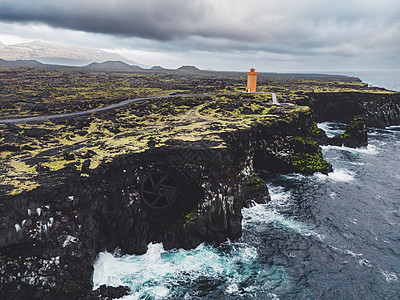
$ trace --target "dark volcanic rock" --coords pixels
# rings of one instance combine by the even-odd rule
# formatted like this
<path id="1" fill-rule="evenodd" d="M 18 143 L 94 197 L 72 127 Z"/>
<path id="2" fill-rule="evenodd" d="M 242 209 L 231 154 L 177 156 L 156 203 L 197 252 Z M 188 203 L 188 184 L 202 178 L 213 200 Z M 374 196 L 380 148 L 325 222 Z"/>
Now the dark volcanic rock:
<path id="1" fill-rule="evenodd" d="M 8 151 L 13 152 L 19 151 L 21 150 L 20 146 L 18 146 L 11 144 L 3 144 L 1 145 L 0 146 L 0 152 L 4 151 Z"/>
<path id="2" fill-rule="evenodd" d="M 41 138 L 46 137 L 49 133 L 51 131 L 44 129 L 26 129 L 23 134 L 29 137 L 37 138 Z"/>
<path id="3" fill-rule="evenodd" d="M 143 152 L 120 155 L 94 169 L 90 169 L 93 152 L 83 154 L 86 158 L 80 171 L 75 168 L 65 168 L 51 174 L 49 181 L 34 190 L 16 195 L 1 196 L 0 217 L 0 294 L 3 298 L 16 299 L 32 298 L 55 299 L 85 299 L 91 295 L 93 264 L 98 253 L 104 250 L 112 251 L 119 247 L 122 253 L 140 254 L 147 252 L 147 245 L 152 242 L 162 242 L 165 249 L 182 248 L 187 249 L 194 248 L 202 242 L 220 242 L 239 238 L 242 233 L 242 207 L 254 201 L 264 203 L 269 200 L 266 186 L 255 174 L 254 167 L 274 172 L 301 172 L 307 174 L 317 171 L 328 171 L 330 165 L 323 161 L 319 147 L 311 137 L 313 120 L 309 108 L 294 108 L 296 113 L 273 111 L 279 117 L 272 126 L 267 122 L 248 128 L 220 134 L 226 146 L 214 147 L 214 141 L 170 144 L 162 147 L 152 147 Z M 114 289 L 102 290 L 103 297 L 112 297 Z M 72 159 L 72 151 L 65 151 L 63 158 Z M 38 169 L 45 173 L 49 170 L 38 165 Z M 32 132 L 34 136 L 40 136 L 39 132 Z"/>
<path id="4" fill-rule="evenodd" d="M 311 116 L 301 116 L 289 124 L 280 124 L 279 128 L 283 131 L 287 131 L 291 134 L 274 133 L 268 138 L 260 139 L 259 144 L 255 151 L 254 158 L 254 168 L 263 170 L 274 173 L 290 173 L 295 172 L 305 174 L 312 174 L 316 172 L 320 172 L 326 174 L 332 171 L 332 166 L 322 158 L 322 150 L 315 139 L 315 130 L 316 126 Z"/>
<path id="5" fill-rule="evenodd" d="M 344 133 L 338 137 L 341 141 L 344 146 L 351 147 L 353 148 L 367 146 L 368 142 L 367 141 L 367 128 L 366 123 L 363 117 L 359 116 L 357 117 L 356 117 L 348 124 Z"/>
<path id="6" fill-rule="evenodd" d="M 90 299 L 104 299 L 104 300 L 121 298 L 129 294 L 130 290 L 129 288 L 124 286 L 114 287 L 102 285 L 99 288 L 92 293 Z"/>
<path id="7" fill-rule="evenodd" d="M 316 136 L 316 141 L 321 145 L 326 145 L 345 146 L 353 148 L 362 147 L 369 145 L 368 144 L 367 127 L 365 119 L 361 116 L 357 116 L 351 120 L 351 122 L 347 125 L 344 133 L 335 137 L 331 138 L 327 137 L 325 133 L 321 130 L 324 133 L 318 133 Z"/>
<path id="8" fill-rule="evenodd" d="M 356 116 L 364 116 L 367 126 L 376 127 L 380 128 L 393 125 L 400 125 L 400 93 L 390 94 L 382 94 L 351 92 L 345 93 L 316 93 L 308 94 L 308 99 L 301 99 L 301 105 L 306 105 L 312 108 L 317 122 L 331 121 L 348 123 Z"/>
<path id="9" fill-rule="evenodd" d="M 244 182 L 242 189 L 242 193 L 246 196 L 245 200 L 243 204 L 244 207 L 249 207 L 254 206 L 254 203 L 263 204 L 268 203 L 271 199 L 267 186 L 264 180 L 259 177 L 256 173 L 247 176 Z"/>

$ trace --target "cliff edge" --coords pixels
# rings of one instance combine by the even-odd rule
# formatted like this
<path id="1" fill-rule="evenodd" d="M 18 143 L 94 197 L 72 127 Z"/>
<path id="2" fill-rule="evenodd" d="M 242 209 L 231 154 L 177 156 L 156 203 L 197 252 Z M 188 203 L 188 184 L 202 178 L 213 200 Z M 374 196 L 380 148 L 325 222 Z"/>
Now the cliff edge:
<path id="1" fill-rule="evenodd" d="M 250 96 L 238 95 L 203 98 L 172 97 L 168 99 L 137 102 L 126 107 L 92 116 L 34 124 L 1 125 L 2 154 L 0 225 L 0 253 L 1 294 L 9 297 L 54 298 L 85 298 L 90 294 L 93 263 L 99 251 L 120 249 L 122 253 L 145 253 L 149 242 L 162 242 L 166 249 L 182 247 L 187 249 L 195 247 L 202 242 L 224 242 L 227 238 L 235 239 L 241 236 L 241 208 L 253 201 L 268 202 L 268 191 L 254 170 L 258 168 L 273 172 L 298 172 L 309 174 L 317 171 L 326 173 L 331 170 L 330 164 L 323 160 L 320 148 L 313 139 L 311 133 L 314 122 L 309 107 L 291 106 L 279 107 L 270 105 L 263 94 Z"/>

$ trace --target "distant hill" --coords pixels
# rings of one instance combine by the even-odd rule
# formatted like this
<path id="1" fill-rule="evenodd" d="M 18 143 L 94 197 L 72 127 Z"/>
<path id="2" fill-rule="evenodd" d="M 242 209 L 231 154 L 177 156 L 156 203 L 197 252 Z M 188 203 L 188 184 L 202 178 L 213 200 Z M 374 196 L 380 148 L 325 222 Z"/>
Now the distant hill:
<path id="1" fill-rule="evenodd" d="M 11 68 L 46 68 L 47 65 L 41 63 L 35 60 L 25 60 L 9 61 L 1 59 L 0 60 L 0 67 Z"/>
<path id="2" fill-rule="evenodd" d="M 69 66 L 57 65 L 44 64 L 35 60 L 23 60 L 9 61 L 0 59 L 0 67 L 7 68 L 32 68 L 47 69 L 45 70 L 52 69 L 69 68 L 74 68 L 86 71 L 116 72 L 135 72 L 145 70 L 138 66 L 132 66 L 123 62 L 119 61 L 109 61 L 101 63 L 92 63 L 86 66 L 82 67 L 73 67 Z"/>
<path id="3" fill-rule="evenodd" d="M 62 45 L 57 43 L 40 41 L 34 41 L 32 42 L 28 42 L 11 45 L 6 45 L 0 42 L 0 58 L 7 60 L 29 60 L 33 59 L 43 63 L 50 64 L 76 66 L 84 66 L 92 62 L 115 61 L 121 61 L 133 65 L 137 65 L 138 63 L 130 60 L 118 54 L 92 48 L 81 47 L 66 45 Z"/>
<path id="4" fill-rule="evenodd" d="M 81 68 L 85 70 L 112 72 L 131 72 L 140 70 L 144 70 L 141 67 L 137 66 L 133 66 L 121 61 L 105 61 L 107 62 L 97 63 L 95 62 L 88 65 L 84 67 Z"/>
<path id="5" fill-rule="evenodd" d="M 166 69 L 160 66 L 155 66 L 151 67 L 151 70 L 166 70 Z"/>
<path id="6" fill-rule="evenodd" d="M 181 71 L 185 71 L 196 72 L 201 71 L 201 70 L 194 66 L 182 66 L 180 67 L 176 70 Z"/>

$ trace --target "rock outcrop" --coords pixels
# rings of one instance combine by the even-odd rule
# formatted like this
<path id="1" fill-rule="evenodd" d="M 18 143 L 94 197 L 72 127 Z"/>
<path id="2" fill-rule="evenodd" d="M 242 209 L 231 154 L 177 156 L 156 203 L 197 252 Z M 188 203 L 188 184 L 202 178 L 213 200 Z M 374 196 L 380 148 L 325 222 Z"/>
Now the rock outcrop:
<path id="1" fill-rule="evenodd" d="M 374 93 L 352 92 L 346 92 L 344 93 L 308 93 L 306 97 L 298 102 L 299 105 L 308 105 L 314 112 L 315 118 L 317 122 L 331 121 L 348 123 L 356 116 L 363 116 L 366 122 L 367 126 L 381 128 L 393 125 L 400 125 L 400 93 Z"/>
<path id="2" fill-rule="evenodd" d="M 90 159 L 94 154 L 88 156 L 89 164 L 78 169 L 70 162 L 77 158 L 67 153 L 61 153 L 64 159 L 68 158 L 66 165 L 36 188 L 17 194 L 10 194 L 1 197 L 0 218 L 1 245 L 0 264 L 0 294 L 6 298 L 76 299 L 89 297 L 92 287 L 91 279 L 94 261 L 99 251 L 120 249 L 122 253 L 145 253 L 149 242 L 162 242 L 166 249 L 179 248 L 191 249 L 203 242 L 220 242 L 241 237 L 241 209 L 251 201 L 264 202 L 269 199 L 266 187 L 255 174 L 255 169 L 260 168 L 275 172 L 289 172 L 296 171 L 308 174 L 317 171 L 328 172 L 332 167 L 323 160 L 320 149 L 311 136 L 313 120 L 309 108 L 287 108 L 271 110 L 271 117 L 253 121 L 251 126 L 233 129 L 231 124 L 220 135 L 220 143 L 198 140 L 189 143 L 159 147 L 154 139 L 149 139 L 147 151 L 121 154 L 95 168 L 91 168 Z M 211 128 L 218 128 L 214 121 Z"/>
<path id="3" fill-rule="evenodd" d="M 355 116 L 350 122 L 347 126 L 344 133 L 334 137 L 330 138 L 326 135 L 324 131 L 320 129 L 315 130 L 313 137 L 321 145 L 330 145 L 352 147 L 350 148 L 364 147 L 368 145 L 367 125 L 365 119 L 361 116 Z"/>
<path id="4" fill-rule="evenodd" d="M 342 145 L 353 148 L 367 146 L 368 142 L 367 129 L 366 122 L 363 117 L 357 116 L 348 124 L 344 133 L 340 135 L 337 139 L 341 142 Z"/>
<path id="5" fill-rule="evenodd" d="M 119 108 L 88 116 L 33 124 L 0 124 L 0 299 L 87 299 L 91 297 L 112 298 L 126 294 L 128 289 L 100 287 L 96 292 L 91 293 L 93 264 L 99 251 L 120 249 L 120 253 L 145 253 L 148 242 L 162 242 L 166 249 L 181 247 L 189 250 L 202 242 L 220 242 L 241 236 L 241 207 L 269 201 L 268 189 L 255 170 L 260 169 L 273 173 L 299 172 L 305 174 L 330 172 L 332 166 L 323 160 L 321 149 L 316 141 L 328 138 L 317 128 L 309 107 L 271 106 L 264 94 L 226 93 L 243 91 L 243 75 L 199 71 L 189 67 L 182 70 L 142 71 L 148 75 L 139 74 L 83 72 L 85 68 L 57 70 L 35 63 L 35 69 L 3 69 L 0 115 L 4 118 L 75 112 L 101 107 L 132 98 L 164 94 L 171 92 L 215 94 L 200 98 L 178 96 L 136 102 Z M 276 92 L 281 103 L 285 99 L 310 106 L 314 110 L 317 122 L 330 121 L 350 122 L 354 116 L 362 115 L 368 126 L 380 127 L 399 124 L 399 95 L 380 89 L 373 89 L 353 78 L 322 75 L 259 74 L 258 82 L 261 89 Z M 335 142 L 361 146 L 364 142 L 365 126 L 359 123 Z M 0 59 L 0 65 L 8 64 Z"/>

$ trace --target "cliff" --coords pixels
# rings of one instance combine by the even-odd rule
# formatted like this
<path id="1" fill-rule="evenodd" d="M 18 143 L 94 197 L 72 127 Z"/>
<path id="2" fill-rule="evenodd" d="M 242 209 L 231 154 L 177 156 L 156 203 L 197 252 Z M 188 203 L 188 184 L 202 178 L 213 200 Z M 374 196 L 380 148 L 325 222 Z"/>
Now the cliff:
<path id="1" fill-rule="evenodd" d="M 314 123 L 308 107 L 278 107 L 268 105 L 262 95 L 241 98 L 236 95 L 202 99 L 177 97 L 161 101 L 156 100 L 133 104 L 129 107 L 86 118 L 70 119 L 38 124 L 2 125 L 2 159 L 0 225 L 0 253 L 1 294 L 11 298 L 87 298 L 91 289 L 92 265 L 99 251 L 120 249 L 122 253 L 144 253 L 149 242 L 162 242 L 166 249 L 181 247 L 190 249 L 202 242 L 220 242 L 241 237 L 241 208 L 254 200 L 268 202 L 268 194 L 265 186 L 255 173 L 254 169 L 260 168 L 274 172 L 328 172 L 332 167 L 323 160 L 319 146 L 311 139 L 311 129 Z"/>
<path id="2" fill-rule="evenodd" d="M 353 78 L 317 75 L 299 75 L 259 74 L 259 90 L 277 92 L 279 101 L 287 100 L 311 106 L 272 106 L 264 94 L 246 95 L 236 94 L 203 98 L 176 97 L 136 102 L 121 108 L 87 116 L 28 124 L 0 125 L 0 295 L 5 298 L 28 298 L 69 299 L 90 297 L 93 263 L 99 251 L 120 249 L 122 253 L 144 253 L 149 242 L 162 242 L 167 250 L 178 247 L 191 248 L 202 242 L 219 242 L 241 236 L 241 208 L 254 202 L 268 202 L 268 190 L 254 170 L 260 169 L 273 173 L 299 172 L 305 174 L 330 172 L 331 166 L 323 158 L 316 140 L 323 135 L 316 127 L 312 114 L 313 109 L 318 121 L 350 121 L 356 114 L 367 118 L 369 124 L 396 124 L 398 117 L 398 95 L 388 91 L 373 89 Z M 154 74 L 145 76 L 136 74 L 84 73 L 73 71 L 42 71 L 27 69 L 16 72 L 12 70 L 2 71 L 0 116 L 4 118 L 79 111 L 104 106 L 139 96 L 167 94 L 174 91 L 185 93 L 224 93 L 244 90 L 243 79 L 237 74 L 203 72 L 199 75 Z M 366 128 L 361 121 L 348 129 L 362 144 Z"/>
<path id="3" fill-rule="evenodd" d="M 315 118 L 317 122 L 332 121 L 347 123 L 356 116 L 363 116 L 368 126 L 381 128 L 394 125 L 400 125 L 400 93 L 393 93 L 385 92 L 381 93 L 373 92 L 369 93 L 359 92 L 340 92 L 338 93 L 331 92 L 327 93 L 308 93 L 306 97 L 296 103 L 309 106 L 314 112 Z"/>

